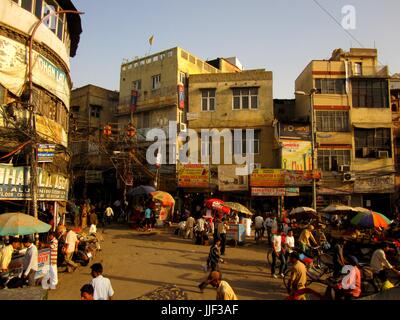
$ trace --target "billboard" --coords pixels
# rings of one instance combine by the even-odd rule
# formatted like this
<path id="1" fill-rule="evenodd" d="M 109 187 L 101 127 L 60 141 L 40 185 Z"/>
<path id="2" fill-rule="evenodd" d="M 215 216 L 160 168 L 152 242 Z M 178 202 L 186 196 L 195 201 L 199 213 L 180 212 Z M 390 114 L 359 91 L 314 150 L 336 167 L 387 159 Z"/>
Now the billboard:
<path id="1" fill-rule="evenodd" d="M 220 191 L 248 191 L 248 176 L 240 176 L 236 175 L 236 169 L 240 167 L 244 167 L 245 166 L 229 165 L 219 165 L 218 168 L 218 187 Z"/>
<path id="2" fill-rule="evenodd" d="M 311 141 L 287 140 L 280 141 L 282 146 L 281 153 L 282 151 L 281 157 L 282 161 L 281 165 L 282 169 L 289 170 L 300 171 L 304 171 L 311 170 L 312 166 L 311 147 Z"/>
<path id="3" fill-rule="evenodd" d="M 384 176 L 364 177 L 356 179 L 354 183 L 354 192 L 357 193 L 395 193 L 395 174 L 389 174 Z"/>
<path id="4" fill-rule="evenodd" d="M 290 124 L 280 123 L 280 138 L 282 139 L 286 139 L 307 140 L 311 140 L 310 127 L 309 125 L 297 124 Z"/>
<path id="5" fill-rule="evenodd" d="M 285 185 L 285 181 L 284 170 L 278 169 L 254 169 L 253 172 L 250 177 L 250 186 L 253 187 L 284 187 Z"/>
<path id="6" fill-rule="evenodd" d="M 209 188 L 209 172 L 208 165 L 196 164 L 184 164 L 179 167 L 178 172 L 178 187 L 195 188 Z"/>

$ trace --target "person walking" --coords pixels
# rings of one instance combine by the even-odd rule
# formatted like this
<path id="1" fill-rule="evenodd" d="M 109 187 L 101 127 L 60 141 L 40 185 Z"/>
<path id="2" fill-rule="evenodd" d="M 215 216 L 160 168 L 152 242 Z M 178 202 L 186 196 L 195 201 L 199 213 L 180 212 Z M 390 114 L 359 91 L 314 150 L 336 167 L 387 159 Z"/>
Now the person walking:
<path id="1" fill-rule="evenodd" d="M 148 204 L 145 210 L 145 225 L 146 231 L 151 231 L 151 220 L 150 220 L 151 218 L 152 210 L 151 210 L 149 205 Z"/>
<path id="2" fill-rule="evenodd" d="M 210 274 L 208 282 L 210 284 L 214 287 L 218 289 L 217 290 L 216 300 L 238 300 L 238 299 L 234 291 L 228 282 L 222 280 L 222 276 L 221 272 L 217 271 L 214 271 L 210 273 Z"/>
<path id="3" fill-rule="evenodd" d="M 23 276 L 22 274 L 23 279 L 27 279 L 28 281 L 28 286 L 34 286 L 35 284 L 35 275 L 38 269 L 38 252 L 37 248 L 33 242 L 34 241 L 29 238 L 31 237 L 26 237 L 23 241 L 24 246 L 28 249 L 27 250 L 24 257 L 23 266 Z"/>
<path id="4" fill-rule="evenodd" d="M 81 294 L 81 300 L 94 300 L 93 296 L 94 294 L 94 289 L 92 285 L 90 284 L 86 284 L 82 286 L 80 290 Z"/>
<path id="5" fill-rule="evenodd" d="M 50 231 L 48 235 L 49 240 L 50 254 L 50 265 L 49 272 L 45 274 L 42 280 L 42 288 L 45 290 L 49 289 L 54 290 L 55 290 L 58 283 L 57 257 L 58 253 L 58 241 L 56 238 L 55 232 L 51 231 Z"/>
<path id="6" fill-rule="evenodd" d="M 77 234 L 72 230 L 67 231 L 69 232 L 63 231 L 66 232 L 65 241 L 65 250 L 64 248 L 65 254 L 65 261 L 67 264 L 67 270 L 69 273 L 75 271 L 78 266 L 73 260 L 73 255 L 78 251 L 78 247 L 79 241 L 77 238 Z"/>
<path id="7" fill-rule="evenodd" d="M 101 263 L 95 263 L 90 267 L 91 269 L 91 274 L 93 278 L 91 282 L 91 284 L 94 288 L 94 292 L 93 296 L 94 300 L 112 300 L 112 296 L 114 295 L 114 291 L 112 287 L 110 279 L 107 278 L 102 275 L 103 271 L 103 267 Z"/>
<path id="8" fill-rule="evenodd" d="M 276 234 L 273 234 L 272 239 L 272 246 L 273 250 L 272 254 L 271 275 L 272 277 L 277 278 L 277 275 L 275 274 L 276 264 L 277 258 L 278 260 L 279 258 L 280 262 L 279 272 L 282 278 L 284 277 L 284 273 L 286 269 L 286 264 L 284 252 L 282 244 L 281 227 Z"/>
<path id="9" fill-rule="evenodd" d="M 221 222 L 221 223 L 218 224 L 218 231 L 221 242 L 221 255 L 225 255 L 226 239 L 227 230 L 229 230 L 229 227 L 224 217 Z"/>
<path id="10" fill-rule="evenodd" d="M 272 231 L 272 222 L 273 222 L 270 216 L 271 215 L 268 215 L 265 220 L 264 223 L 264 228 L 266 229 L 267 233 L 267 238 L 269 245 L 272 245 L 271 235 Z"/>
<path id="11" fill-rule="evenodd" d="M 184 238 L 186 238 L 193 239 L 194 233 L 193 229 L 194 231 L 195 219 L 191 216 L 189 216 L 186 221 L 185 228 L 185 233 Z"/>
<path id="12" fill-rule="evenodd" d="M 264 229 L 263 231 L 264 225 L 263 227 L 264 221 L 263 217 L 259 214 L 255 217 L 254 221 L 255 229 L 255 241 L 262 240 Z"/>
<path id="13" fill-rule="evenodd" d="M 107 219 L 107 224 L 110 225 L 112 220 L 114 216 L 114 212 L 110 205 L 107 205 L 109 206 L 105 209 L 106 221 Z"/>
<path id="14" fill-rule="evenodd" d="M 220 238 L 219 240 L 218 238 L 210 249 L 207 261 L 207 266 L 210 271 L 211 269 L 211 272 L 215 271 L 219 271 L 219 262 L 223 261 L 221 258 L 220 248 L 221 242 Z M 202 292 L 209 283 L 208 278 L 209 280 L 209 275 L 205 280 L 198 285 L 198 286 L 201 291 Z"/>

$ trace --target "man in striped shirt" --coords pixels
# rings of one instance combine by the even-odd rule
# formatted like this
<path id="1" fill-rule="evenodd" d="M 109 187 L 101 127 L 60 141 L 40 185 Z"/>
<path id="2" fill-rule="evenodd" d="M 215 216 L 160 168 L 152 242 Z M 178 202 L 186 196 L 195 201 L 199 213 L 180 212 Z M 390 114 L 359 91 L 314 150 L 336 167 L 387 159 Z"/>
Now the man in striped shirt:
<path id="1" fill-rule="evenodd" d="M 49 241 L 50 241 L 49 245 L 50 249 L 50 268 L 48 273 L 44 275 L 44 277 L 42 280 L 42 288 L 46 290 L 48 289 L 55 290 L 58 283 L 57 261 L 58 249 L 58 240 L 57 240 L 54 232 L 50 231 L 48 235 Z"/>

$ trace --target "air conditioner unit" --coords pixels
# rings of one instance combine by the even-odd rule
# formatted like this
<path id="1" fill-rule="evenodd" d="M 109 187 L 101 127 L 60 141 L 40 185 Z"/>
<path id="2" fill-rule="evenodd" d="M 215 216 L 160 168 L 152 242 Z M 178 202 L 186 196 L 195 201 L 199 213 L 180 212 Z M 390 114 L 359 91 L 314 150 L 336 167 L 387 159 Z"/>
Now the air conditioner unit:
<path id="1" fill-rule="evenodd" d="M 351 182 L 356 180 L 356 178 L 355 173 L 349 172 L 347 172 L 343 174 L 343 182 Z"/>
<path id="2" fill-rule="evenodd" d="M 378 158 L 382 159 L 386 159 L 389 158 L 389 152 L 387 151 L 378 151 Z"/>
<path id="3" fill-rule="evenodd" d="M 345 173 L 350 171 L 350 165 L 340 165 L 339 168 L 339 172 L 341 172 Z"/>
<path id="4" fill-rule="evenodd" d="M 178 123 L 178 131 L 181 132 L 187 132 L 187 125 L 184 123 Z"/>

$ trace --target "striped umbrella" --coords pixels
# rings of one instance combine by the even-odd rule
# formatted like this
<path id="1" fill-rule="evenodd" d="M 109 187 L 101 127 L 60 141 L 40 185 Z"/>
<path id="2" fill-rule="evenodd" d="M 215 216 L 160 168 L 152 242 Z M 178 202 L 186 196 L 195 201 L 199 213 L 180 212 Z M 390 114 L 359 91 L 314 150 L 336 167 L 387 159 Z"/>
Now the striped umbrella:
<path id="1" fill-rule="evenodd" d="M 391 221 L 384 215 L 380 213 L 370 210 L 369 212 L 363 211 L 358 213 L 351 221 L 352 224 L 357 225 L 363 227 L 371 228 L 375 227 L 376 228 L 383 227 L 381 228 L 386 228 L 390 225 Z"/>

